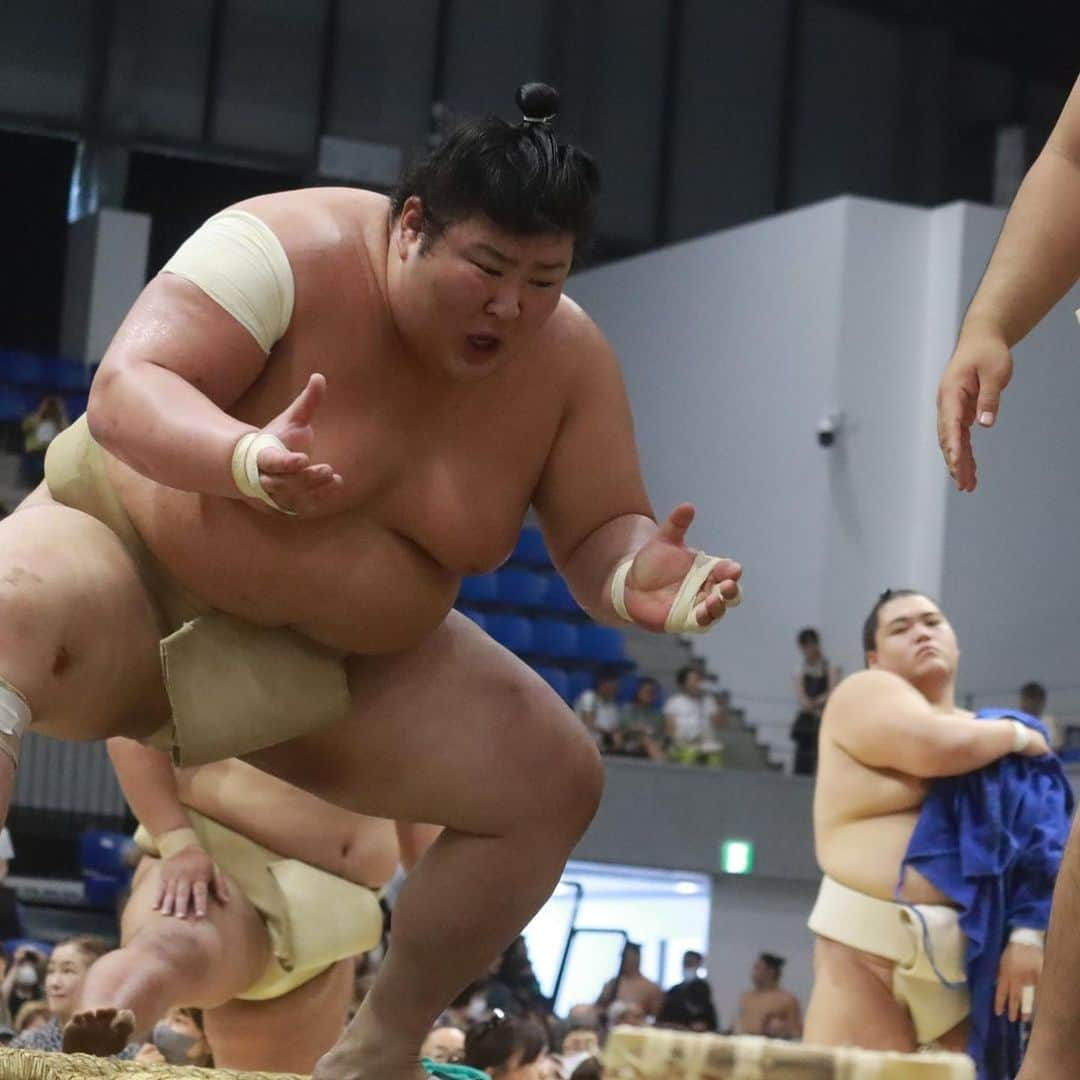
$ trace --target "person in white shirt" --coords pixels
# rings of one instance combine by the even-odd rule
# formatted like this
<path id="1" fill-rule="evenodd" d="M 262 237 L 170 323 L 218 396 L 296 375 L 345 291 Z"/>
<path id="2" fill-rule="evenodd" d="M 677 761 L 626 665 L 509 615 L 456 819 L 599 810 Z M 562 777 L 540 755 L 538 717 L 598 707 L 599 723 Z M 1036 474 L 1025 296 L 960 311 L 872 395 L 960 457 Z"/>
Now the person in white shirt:
<path id="1" fill-rule="evenodd" d="M 664 706 L 663 713 L 670 757 L 685 764 L 721 765 L 723 745 L 716 734 L 722 720 L 722 713 L 715 697 L 704 690 L 702 674 L 696 666 L 684 666 L 676 675 L 678 691 L 670 696 Z"/>
<path id="2" fill-rule="evenodd" d="M 618 706 L 616 700 L 618 685 L 618 673 L 610 669 L 604 669 L 597 673 L 593 689 L 584 690 L 575 703 L 574 710 L 593 737 L 602 752 L 617 750 L 620 743 Z"/>

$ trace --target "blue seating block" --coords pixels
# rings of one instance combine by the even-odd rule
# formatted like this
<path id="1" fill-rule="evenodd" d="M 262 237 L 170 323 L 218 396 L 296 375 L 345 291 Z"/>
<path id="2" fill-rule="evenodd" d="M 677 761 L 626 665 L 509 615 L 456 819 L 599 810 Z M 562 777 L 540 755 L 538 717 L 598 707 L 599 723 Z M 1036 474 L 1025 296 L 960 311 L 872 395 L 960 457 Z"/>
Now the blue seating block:
<path id="1" fill-rule="evenodd" d="M 522 529 L 510 559 L 510 563 L 543 568 L 550 568 L 552 564 L 541 531 L 535 527 L 527 526 Z"/>
<path id="2" fill-rule="evenodd" d="M 582 693 L 594 687 L 595 677 L 592 672 L 584 671 L 574 671 L 569 673 L 569 695 L 568 699 L 571 704 L 575 703 Z"/>
<path id="3" fill-rule="evenodd" d="M 107 907 L 113 904 L 117 896 L 130 882 L 132 871 L 125 859 L 125 853 L 133 841 L 122 833 L 88 830 L 80 838 L 80 859 L 85 895 L 88 903 L 94 906 Z"/>
<path id="4" fill-rule="evenodd" d="M 518 654 L 532 652 L 533 629 L 531 620 L 523 616 L 504 614 L 489 614 L 485 618 L 487 632 L 498 642 L 511 651 Z"/>
<path id="5" fill-rule="evenodd" d="M 0 381 L 9 385 L 25 387 L 42 387 L 47 385 L 46 365 L 44 359 L 32 353 L 9 350 L 0 350 Z"/>
<path id="6" fill-rule="evenodd" d="M 85 392 L 75 394 L 64 394 L 62 397 L 64 405 L 70 420 L 73 421 L 86 412 L 88 400 L 88 396 Z"/>
<path id="7" fill-rule="evenodd" d="M 548 610 L 577 615 L 582 614 L 582 610 L 573 597 L 564 578 L 558 574 L 551 574 L 547 582 L 547 590 L 544 600 L 544 608 Z"/>
<path id="8" fill-rule="evenodd" d="M 501 603 L 528 609 L 542 608 L 548 587 L 547 576 L 526 570 L 511 568 L 506 568 L 496 572 L 496 599 Z"/>
<path id="9" fill-rule="evenodd" d="M 619 630 L 594 624 L 588 624 L 579 627 L 580 654 L 583 658 L 597 663 L 620 664 L 627 663 L 623 635 Z"/>
<path id="10" fill-rule="evenodd" d="M 92 372 L 91 368 L 81 361 L 60 357 L 50 357 L 45 362 L 46 384 L 52 389 L 66 393 L 85 394 L 89 389 Z"/>
<path id="11" fill-rule="evenodd" d="M 577 658 L 579 651 L 579 637 L 576 626 L 562 620 L 541 618 L 533 622 L 533 652 L 537 655 L 559 659 Z"/>
<path id="12" fill-rule="evenodd" d="M 488 602 L 496 600 L 496 585 L 494 573 L 464 577 L 461 582 L 457 601 L 480 602 Z"/>

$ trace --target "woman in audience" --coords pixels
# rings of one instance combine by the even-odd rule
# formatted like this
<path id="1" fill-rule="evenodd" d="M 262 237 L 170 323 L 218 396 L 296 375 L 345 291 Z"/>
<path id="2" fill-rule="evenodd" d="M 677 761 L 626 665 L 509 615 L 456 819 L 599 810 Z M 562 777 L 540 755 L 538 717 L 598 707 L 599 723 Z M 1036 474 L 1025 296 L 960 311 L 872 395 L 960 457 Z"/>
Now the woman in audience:
<path id="1" fill-rule="evenodd" d="M 534 1021 L 505 1015 L 497 1009 L 491 1018 L 472 1026 L 466 1034 L 464 1064 L 483 1071 L 495 1080 L 541 1080 L 543 1060 L 546 1056 L 546 1037 L 543 1028 Z"/>
<path id="2" fill-rule="evenodd" d="M 46 959 L 42 952 L 30 945 L 22 945 L 17 948 L 4 976 L 0 994 L 10 1016 L 17 1016 L 22 1006 L 30 1002 L 40 1001 L 43 997 Z"/>
<path id="3" fill-rule="evenodd" d="M 53 1051 L 61 1051 L 63 1028 L 75 1011 L 85 978 L 92 964 L 109 950 L 108 942 L 89 936 L 77 936 L 65 940 L 54 948 L 47 963 L 44 982 L 45 998 L 48 1011 L 48 1023 L 31 1030 L 22 1030 L 9 1045 L 13 1048 Z M 138 1047 L 133 1045 L 117 1056 L 126 1059 L 134 1057 Z"/>

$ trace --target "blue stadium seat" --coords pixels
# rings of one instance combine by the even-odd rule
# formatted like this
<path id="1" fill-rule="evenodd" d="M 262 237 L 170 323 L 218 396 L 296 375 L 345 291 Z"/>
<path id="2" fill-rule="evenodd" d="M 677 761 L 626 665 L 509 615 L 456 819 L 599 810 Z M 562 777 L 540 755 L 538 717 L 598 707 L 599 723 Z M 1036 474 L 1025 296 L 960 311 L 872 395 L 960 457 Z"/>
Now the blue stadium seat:
<path id="1" fill-rule="evenodd" d="M 85 393 L 77 394 L 66 394 L 62 396 L 64 405 L 68 415 L 69 419 L 73 421 L 86 412 L 88 401 L 88 395 Z"/>
<path id="2" fill-rule="evenodd" d="M 594 688 L 595 677 L 592 672 L 584 671 L 574 671 L 569 673 L 569 695 L 568 699 L 571 704 L 575 703 L 580 695 L 585 691 Z"/>
<path id="3" fill-rule="evenodd" d="M 533 651 L 536 655 L 560 659 L 576 658 L 579 653 L 579 644 L 578 627 L 562 620 L 542 618 L 533 622 Z"/>
<path id="4" fill-rule="evenodd" d="M 467 607 L 459 607 L 458 611 L 463 615 L 475 623 L 481 629 L 486 630 L 487 626 L 486 622 L 487 616 L 483 613 Z"/>
<path id="5" fill-rule="evenodd" d="M 546 665 L 533 665 L 533 670 L 547 682 L 564 701 L 569 701 L 570 687 L 569 677 L 566 671 L 560 668 Z"/>
<path id="6" fill-rule="evenodd" d="M 617 700 L 621 703 L 628 703 L 633 701 L 636 693 L 639 677 L 635 674 L 628 674 L 621 677 L 618 684 L 617 695 Z"/>
<path id="7" fill-rule="evenodd" d="M 518 654 L 531 652 L 533 639 L 532 621 L 523 616 L 504 614 L 490 614 L 485 619 L 487 632 L 498 642 L 511 651 Z"/>
<path id="8" fill-rule="evenodd" d="M 0 386 L 0 422 L 19 423 L 29 410 L 26 406 L 26 396 L 23 391 L 6 386 Z"/>
<path id="9" fill-rule="evenodd" d="M 494 573 L 464 577 L 461 582 L 457 601 L 482 602 L 496 600 L 496 585 Z"/>
<path id="10" fill-rule="evenodd" d="M 623 635 L 619 630 L 594 624 L 579 626 L 580 654 L 582 658 L 599 663 L 622 664 L 627 663 Z"/>
<path id="11" fill-rule="evenodd" d="M 557 573 L 550 575 L 547 584 L 547 590 L 544 600 L 544 608 L 548 610 L 577 615 L 582 614 L 582 610 L 573 597 L 565 580 L 562 576 Z"/>
<path id="12" fill-rule="evenodd" d="M 19 948 L 26 947 L 33 949 L 42 956 L 48 958 L 53 950 L 53 944 L 33 938 L 11 938 L 4 941 L 4 945 L 9 958 L 13 957 Z"/>
<path id="13" fill-rule="evenodd" d="M 46 384 L 50 389 L 70 393 L 86 393 L 90 385 L 91 369 L 84 362 L 63 357 L 50 357 L 45 362 L 45 372 Z"/>
<path id="14" fill-rule="evenodd" d="M 543 607 L 545 594 L 548 588 L 547 576 L 526 570 L 510 568 L 506 568 L 496 572 L 496 598 L 499 602 L 516 607 L 531 609 Z"/>
<path id="15" fill-rule="evenodd" d="M 540 530 L 534 527 L 523 527 L 509 561 L 515 564 L 545 568 L 551 568 L 551 560 Z"/>
<path id="16" fill-rule="evenodd" d="M 45 359 L 31 353 L 18 351 L 2 350 L 0 354 L 0 382 L 23 387 L 41 387 L 47 384 Z"/>
<path id="17" fill-rule="evenodd" d="M 91 906 L 108 907 L 113 905 L 117 896 L 130 882 L 132 871 L 123 857 L 133 841 L 122 833 L 88 830 L 80 838 L 80 860 L 86 900 Z"/>

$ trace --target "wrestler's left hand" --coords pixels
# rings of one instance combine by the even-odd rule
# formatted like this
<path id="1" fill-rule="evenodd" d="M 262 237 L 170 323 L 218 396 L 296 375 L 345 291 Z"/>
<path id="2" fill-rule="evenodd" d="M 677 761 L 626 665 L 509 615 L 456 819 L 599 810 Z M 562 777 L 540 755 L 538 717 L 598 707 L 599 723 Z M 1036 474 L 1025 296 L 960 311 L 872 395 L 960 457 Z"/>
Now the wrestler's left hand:
<path id="1" fill-rule="evenodd" d="M 666 620 L 684 577 L 694 563 L 696 551 L 685 544 L 685 537 L 695 515 L 695 507 L 684 502 L 675 508 L 654 537 L 637 552 L 626 580 L 625 600 L 627 611 L 636 624 L 651 630 L 663 631 Z M 730 559 L 721 559 L 705 581 L 695 600 L 695 615 L 700 626 L 710 625 L 723 616 L 730 600 L 737 600 L 742 569 L 739 563 Z"/>
<path id="2" fill-rule="evenodd" d="M 1036 944 L 1008 943 L 1000 960 L 995 999 L 995 1014 L 999 1016 L 1007 1012 L 1008 1018 L 1014 1022 L 1021 1018 L 1023 991 L 1026 986 L 1037 987 L 1042 970 L 1044 950 Z"/>
<path id="3" fill-rule="evenodd" d="M 332 465 L 325 463 L 311 464 L 309 456 L 315 441 L 314 418 L 326 397 L 326 378 L 316 372 L 310 376 L 304 388 L 293 402 L 263 429 L 281 440 L 288 449 L 284 451 L 274 447 L 264 447 L 258 454 L 258 465 L 263 488 L 280 507 L 299 515 L 318 511 L 341 490 L 342 478 Z"/>

